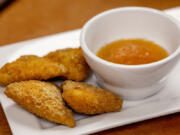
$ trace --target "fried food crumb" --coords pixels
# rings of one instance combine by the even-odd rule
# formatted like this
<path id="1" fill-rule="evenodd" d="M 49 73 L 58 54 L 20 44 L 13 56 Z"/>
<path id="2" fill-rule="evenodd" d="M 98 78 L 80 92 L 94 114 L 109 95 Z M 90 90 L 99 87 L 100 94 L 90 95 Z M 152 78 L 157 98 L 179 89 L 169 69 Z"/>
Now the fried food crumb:
<path id="1" fill-rule="evenodd" d="M 13 100 L 18 104 L 30 112 L 31 112 L 41 117 L 53 122 L 66 125 L 70 127 L 74 127 L 75 125 L 75 120 L 74 120 L 72 111 L 65 106 L 63 102 L 60 90 L 58 87 L 51 83 L 34 80 L 29 80 L 31 81 L 25 81 L 13 83 L 7 86 L 7 87 L 4 92 L 7 96 Z"/>
<path id="2" fill-rule="evenodd" d="M 11 83 L 16 82 L 30 80 L 45 80 L 56 77 L 60 76 L 64 76 L 66 74 L 67 70 L 65 66 L 61 64 L 51 61 L 48 59 L 43 58 L 33 55 L 24 55 L 26 56 L 22 56 L 15 61 L 10 63 L 5 64 L 0 70 L 0 85 L 7 85 Z"/>
<path id="3" fill-rule="evenodd" d="M 83 55 L 81 48 L 67 48 L 65 49 L 57 50 L 53 52 L 51 52 L 45 56 L 44 57 L 59 63 L 64 65 L 67 69 L 69 71 L 65 75 L 64 77 L 69 80 L 81 81 L 87 78 L 89 74 L 90 70 L 89 67 L 86 62 Z"/>
<path id="4" fill-rule="evenodd" d="M 63 93 L 62 95 L 64 100 L 71 108 L 77 112 L 81 113 L 90 114 L 102 114 L 102 113 L 118 111 L 122 108 L 122 103 L 123 101 L 118 96 L 111 92 L 110 91 L 95 87 L 89 84 L 87 84 L 80 82 L 69 81 L 65 81 L 62 85 Z"/>

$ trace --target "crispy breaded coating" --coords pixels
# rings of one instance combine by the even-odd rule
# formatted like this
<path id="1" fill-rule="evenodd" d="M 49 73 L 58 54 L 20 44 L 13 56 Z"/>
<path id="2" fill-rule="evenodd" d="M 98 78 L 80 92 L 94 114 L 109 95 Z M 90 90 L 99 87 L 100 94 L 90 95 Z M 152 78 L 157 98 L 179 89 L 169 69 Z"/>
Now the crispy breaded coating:
<path id="1" fill-rule="evenodd" d="M 0 85 L 7 85 L 11 83 L 16 82 L 28 80 L 45 80 L 56 77 L 60 76 L 64 76 L 64 73 L 65 75 L 67 71 L 65 66 L 61 64 L 54 62 L 48 59 L 32 55 L 24 55 L 26 56 L 22 56 L 15 61 L 10 63 L 5 64 L 0 70 Z"/>
<path id="2" fill-rule="evenodd" d="M 74 120 L 72 111 L 67 108 L 66 107 L 63 102 L 60 90 L 58 87 L 51 83 L 34 80 L 29 80 L 31 81 L 25 81 L 13 83 L 7 86 L 7 87 L 4 92 L 7 96 L 13 100 L 18 104 L 30 112 L 31 112 L 41 117 L 53 122 L 66 125 L 70 127 L 74 127 L 75 125 L 75 120 Z"/>
<path id="3" fill-rule="evenodd" d="M 87 64 L 85 60 L 81 49 L 79 48 L 69 48 L 65 49 L 57 50 L 53 52 L 51 52 L 44 57 L 47 58 L 59 63 L 63 64 L 68 70 L 67 74 L 64 76 L 65 78 L 70 80 L 81 81 L 85 79 L 89 74 L 90 70 L 88 65 Z"/>
<path id="4" fill-rule="evenodd" d="M 111 92 L 110 91 L 95 87 L 89 84 L 86 84 L 81 82 L 65 81 L 62 85 L 63 93 L 62 95 L 64 100 L 71 108 L 77 112 L 81 113 L 90 114 L 102 114 L 102 113 L 118 111 L 121 109 L 123 100 L 118 97 L 118 96 Z"/>

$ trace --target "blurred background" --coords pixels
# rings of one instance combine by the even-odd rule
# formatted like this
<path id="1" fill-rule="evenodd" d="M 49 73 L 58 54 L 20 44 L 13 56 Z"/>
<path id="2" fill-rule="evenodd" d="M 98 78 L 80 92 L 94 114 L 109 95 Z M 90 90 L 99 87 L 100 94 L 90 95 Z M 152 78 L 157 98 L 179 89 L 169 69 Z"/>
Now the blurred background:
<path id="1" fill-rule="evenodd" d="M 62 32 L 81 28 L 85 22 L 95 15 L 103 11 L 114 8 L 128 6 L 138 6 L 149 7 L 162 10 L 176 7 L 180 6 L 180 0 L 0 0 L 0 46 L 39 37 Z M 130 125 L 109 130 L 104 132 L 98 133 L 98 135 L 112 135 L 116 134 L 121 135 L 146 135 L 165 135 L 180 134 L 179 126 L 180 124 L 180 114 L 179 113 L 159 118 L 142 122 L 135 124 Z M 0 135 L 11 135 L 9 127 L 2 109 L 0 104 Z"/>
<path id="2" fill-rule="evenodd" d="M 3 45 L 39 37 L 47 35 L 61 32 L 81 28 L 86 21 L 95 15 L 105 10 L 119 7 L 128 6 L 139 6 L 150 7 L 162 10 L 174 7 L 180 6 L 180 0 L 8 0 L 6 4 L 5 0 L 0 0 L 0 45 Z"/>

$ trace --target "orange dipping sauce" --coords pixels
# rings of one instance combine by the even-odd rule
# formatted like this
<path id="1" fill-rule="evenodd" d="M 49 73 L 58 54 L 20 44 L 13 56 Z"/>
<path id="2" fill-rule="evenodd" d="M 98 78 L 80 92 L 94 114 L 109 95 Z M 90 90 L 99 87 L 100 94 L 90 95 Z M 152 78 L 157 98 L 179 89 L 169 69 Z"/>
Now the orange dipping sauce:
<path id="1" fill-rule="evenodd" d="M 135 65 L 146 64 L 158 61 L 163 59 L 167 57 L 168 56 L 168 52 L 163 48 L 159 45 L 153 42 L 142 39 L 126 39 L 122 40 L 119 40 L 106 45 L 100 49 L 97 53 L 97 56 L 107 61 L 119 64 L 131 65 Z"/>

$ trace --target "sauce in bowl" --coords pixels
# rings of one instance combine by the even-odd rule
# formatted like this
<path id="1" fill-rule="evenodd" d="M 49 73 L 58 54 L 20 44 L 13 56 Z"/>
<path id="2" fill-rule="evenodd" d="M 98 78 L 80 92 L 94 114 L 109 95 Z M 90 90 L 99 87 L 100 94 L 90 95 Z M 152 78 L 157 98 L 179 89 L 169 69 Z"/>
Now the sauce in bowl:
<path id="1" fill-rule="evenodd" d="M 168 52 L 163 48 L 159 45 L 153 42 L 147 40 L 141 39 L 122 39 L 124 40 L 119 40 L 108 44 L 104 46 L 97 52 L 97 56 L 103 59 L 117 64 L 134 65 L 146 64 L 158 61 L 163 59 L 167 57 L 168 56 Z"/>

